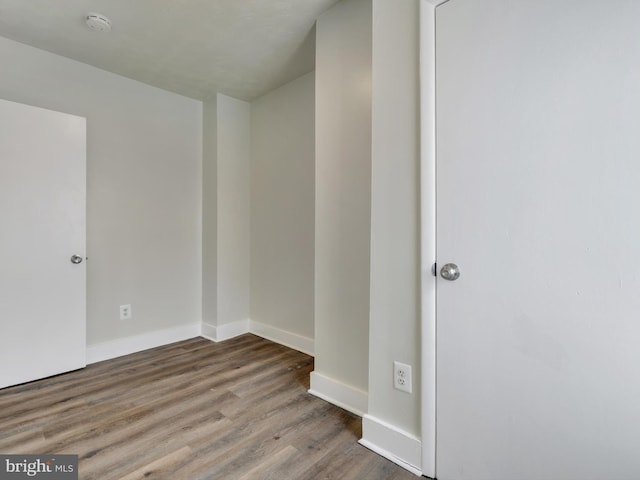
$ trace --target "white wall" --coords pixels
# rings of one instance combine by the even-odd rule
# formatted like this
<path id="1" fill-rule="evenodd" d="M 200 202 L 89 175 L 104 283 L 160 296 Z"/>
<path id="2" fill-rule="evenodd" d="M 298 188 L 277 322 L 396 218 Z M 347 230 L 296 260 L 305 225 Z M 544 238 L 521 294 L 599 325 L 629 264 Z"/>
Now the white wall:
<path id="1" fill-rule="evenodd" d="M 250 129 L 251 122 L 250 104 L 218 93 L 217 100 L 217 253 L 217 326 L 237 322 L 245 322 L 249 319 L 250 305 Z"/>
<path id="2" fill-rule="evenodd" d="M 363 441 L 416 468 L 421 469 L 420 418 L 420 216 L 419 73 L 419 0 L 392 2 L 385 0 L 373 0 L 372 175 L 371 236 L 371 268 L 369 370 L 369 394 L 368 415 L 363 424 Z M 413 390 L 410 394 L 393 389 L 393 360 L 411 365 Z"/>
<path id="3" fill-rule="evenodd" d="M 203 201 L 202 210 L 203 214 L 202 225 L 203 234 L 202 243 L 202 287 L 203 291 L 202 298 L 202 318 L 204 323 L 211 325 L 217 325 L 217 255 L 218 243 L 217 238 L 218 232 L 217 225 L 218 221 L 217 182 L 217 134 L 217 101 L 215 97 L 203 103 L 203 191 L 202 195 Z"/>
<path id="4" fill-rule="evenodd" d="M 89 345 L 143 333 L 201 322 L 201 192 L 202 106 L 200 102 L 136 82 L 56 55 L 5 39 L 0 37 L 0 98 L 87 117 L 87 187 L 88 309 L 87 341 Z M 132 304 L 133 320 L 119 321 L 119 304 Z"/>
<path id="5" fill-rule="evenodd" d="M 371 0 L 347 0 L 337 4 L 320 17 L 317 23 L 316 82 L 316 174 L 315 283 L 315 331 L 316 353 L 315 374 L 363 392 L 368 388 L 369 263 L 371 182 Z"/>
<path id="6" fill-rule="evenodd" d="M 418 0 L 391 2 L 384 0 L 373 0 L 372 181 L 371 284 L 370 349 L 369 380 L 369 413 L 387 421 L 415 435 L 420 435 L 420 355 L 419 330 L 420 326 L 419 163 Z M 408 395 L 393 388 L 392 379 L 394 359 L 413 366 L 413 394 Z"/>
<path id="7" fill-rule="evenodd" d="M 281 330 L 312 339 L 314 335 L 314 289 L 315 143 L 314 72 L 293 81 L 253 101 L 251 107 L 251 320 Z"/>

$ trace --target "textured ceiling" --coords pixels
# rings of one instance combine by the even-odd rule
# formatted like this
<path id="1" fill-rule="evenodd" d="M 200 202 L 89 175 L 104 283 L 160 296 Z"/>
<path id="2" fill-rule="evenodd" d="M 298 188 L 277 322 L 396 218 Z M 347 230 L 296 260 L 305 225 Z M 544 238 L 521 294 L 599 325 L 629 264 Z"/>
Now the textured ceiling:
<path id="1" fill-rule="evenodd" d="M 204 100 L 219 92 L 245 100 L 253 99 L 313 69 L 315 58 L 315 40 L 314 23 L 318 16 L 339 0 L 0 0 L 0 35 L 171 91 Z M 94 32 L 88 29 L 83 18 L 90 12 L 102 13 L 111 19 L 113 26 L 111 33 Z"/>

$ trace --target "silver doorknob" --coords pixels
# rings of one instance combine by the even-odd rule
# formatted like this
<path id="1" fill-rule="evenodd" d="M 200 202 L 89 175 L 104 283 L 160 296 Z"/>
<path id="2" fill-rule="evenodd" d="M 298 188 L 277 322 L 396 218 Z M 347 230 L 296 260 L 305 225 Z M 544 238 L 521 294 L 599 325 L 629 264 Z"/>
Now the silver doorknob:
<path id="1" fill-rule="evenodd" d="M 77 255 L 73 255 L 70 260 L 72 264 L 80 264 L 83 260 L 83 258 L 82 257 Z"/>
<path id="2" fill-rule="evenodd" d="M 452 263 L 448 263 L 441 268 L 440 273 L 441 277 L 446 280 L 450 281 L 454 281 L 458 279 L 460 275 L 460 270 L 457 265 Z"/>

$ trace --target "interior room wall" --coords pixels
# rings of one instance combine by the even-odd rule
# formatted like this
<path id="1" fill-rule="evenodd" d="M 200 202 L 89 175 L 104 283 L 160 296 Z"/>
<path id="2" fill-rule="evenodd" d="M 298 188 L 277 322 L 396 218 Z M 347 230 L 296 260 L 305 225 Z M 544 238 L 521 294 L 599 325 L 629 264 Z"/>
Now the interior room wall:
<path id="1" fill-rule="evenodd" d="M 251 102 L 251 323 L 261 323 L 276 335 L 290 333 L 304 337 L 311 342 L 314 336 L 314 251 L 315 183 L 315 106 L 315 79 L 313 71 Z"/>
<path id="2" fill-rule="evenodd" d="M 203 103 L 203 191 L 202 195 L 203 201 L 202 209 L 203 213 L 202 227 L 203 231 L 202 250 L 203 263 L 202 268 L 202 313 L 203 323 L 211 326 L 217 325 L 217 237 L 218 233 L 217 224 L 217 138 L 218 134 L 217 127 L 217 100 L 215 97 Z"/>
<path id="3" fill-rule="evenodd" d="M 201 216 L 202 102 L 165 91 L 59 56 L 0 37 L 0 98 L 87 117 L 87 257 L 88 292 L 87 323 L 87 343 L 91 345 L 171 328 L 198 326 L 201 320 Z M 123 304 L 132 304 L 133 319 L 126 321 L 119 321 L 119 306 Z"/>
<path id="4" fill-rule="evenodd" d="M 419 48 L 419 0 L 392 2 L 385 0 L 373 0 L 372 173 L 371 242 L 371 277 L 369 367 L 369 416 L 364 423 L 364 438 L 420 468 L 420 276 L 420 213 Z M 412 394 L 402 392 L 393 388 L 393 364 L 396 360 L 412 366 Z M 387 425 L 399 431 L 394 433 L 382 425 Z M 377 435 L 380 430 L 386 435 Z"/>
<path id="5" fill-rule="evenodd" d="M 372 200 L 371 293 L 369 386 L 370 390 L 370 413 L 388 421 L 416 435 L 420 434 L 419 396 L 420 388 L 420 275 L 419 210 L 420 203 L 419 180 L 420 175 L 419 114 L 418 0 L 391 3 L 384 0 L 373 0 L 373 85 Z M 394 360 L 412 365 L 413 394 L 409 395 L 394 389 L 391 381 Z"/>
<path id="6" fill-rule="evenodd" d="M 354 411 L 366 411 L 366 393 L 368 388 L 369 322 L 371 183 L 371 57 L 372 9 L 371 0 L 346 0 L 337 4 L 322 15 L 317 21 L 316 54 L 316 134 L 315 325 L 316 359 L 311 391 L 343 404 Z"/>
<path id="7" fill-rule="evenodd" d="M 249 103 L 221 94 L 204 102 L 203 113 L 203 258 L 202 272 L 203 284 L 203 317 L 202 332 L 206 337 L 219 341 L 247 332 L 249 328 L 250 294 L 250 204 L 251 107 Z"/>
<path id="8" fill-rule="evenodd" d="M 251 153 L 250 138 L 251 119 L 250 104 L 219 93 L 217 99 L 217 252 L 217 319 L 216 326 L 241 322 L 248 323 L 250 308 L 250 157 Z"/>

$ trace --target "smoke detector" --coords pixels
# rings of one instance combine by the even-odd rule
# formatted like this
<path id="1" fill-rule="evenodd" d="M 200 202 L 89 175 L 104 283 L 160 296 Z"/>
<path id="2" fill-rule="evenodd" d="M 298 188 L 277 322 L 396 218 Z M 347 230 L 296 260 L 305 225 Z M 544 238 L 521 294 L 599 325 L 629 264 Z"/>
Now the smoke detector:
<path id="1" fill-rule="evenodd" d="M 92 30 L 102 32 L 110 32 L 111 28 L 111 22 L 109 18 L 102 14 L 98 13 L 90 13 L 86 15 L 86 23 L 88 27 Z"/>

